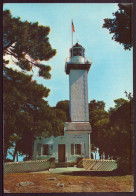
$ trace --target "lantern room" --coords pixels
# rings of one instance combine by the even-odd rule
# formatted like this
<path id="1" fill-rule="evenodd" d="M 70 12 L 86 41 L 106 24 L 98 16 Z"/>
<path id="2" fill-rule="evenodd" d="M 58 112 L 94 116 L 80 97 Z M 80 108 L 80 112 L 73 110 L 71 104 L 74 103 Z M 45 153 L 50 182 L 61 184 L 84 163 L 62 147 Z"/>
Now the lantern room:
<path id="1" fill-rule="evenodd" d="M 70 57 L 78 56 L 85 57 L 85 50 L 82 46 L 77 43 L 76 42 L 75 46 L 73 46 L 70 50 Z"/>
<path id="2" fill-rule="evenodd" d="M 85 50 L 80 44 L 76 43 L 70 50 L 70 58 L 69 56 L 66 60 L 65 66 L 65 70 L 66 74 L 69 74 L 70 70 L 85 70 L 89 71 L 90 67 L 92 63 L 92 60 L 90 60 L 90 61 L 86 59 L 85 54 Z"/>

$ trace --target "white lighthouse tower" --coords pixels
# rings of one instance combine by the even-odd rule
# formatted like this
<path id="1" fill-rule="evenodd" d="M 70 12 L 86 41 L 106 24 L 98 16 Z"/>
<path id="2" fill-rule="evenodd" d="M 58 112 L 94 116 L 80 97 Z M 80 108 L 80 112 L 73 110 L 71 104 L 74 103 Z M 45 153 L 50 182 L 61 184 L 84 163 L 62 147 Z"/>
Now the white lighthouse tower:
<path id="1" fill-rule="evenodd" d="M 65 71 L 69 76 L 69 84 L 70 106 L 70 114 L 71 122 L 65 122 L 64 131 L 64 135 L 56 137 L 52 136 L 50 138 L 46 138 L 42 137 L 42 139 L 36 139 L 34 143 L 34 150 L 33 159 L 47 159 L 52 157 L 55 158 L 55 162 L 59 164 L 59 163 L 63 164 L 72 162 L 76 162 L 79 157 L 85 159 L 90 159 L 91 157 L 90 141 L 91 127 L 89 120 L 88 96 L 88 72 L 92 63 L 91 61 L 87 61 L 85 57 L 85 49 L 77 43 L 70 49 L 70 56 L 67 60 L 65 66 Z"/>
<path id="2" fill-rule="evenodd" d="M 85 50 L 82 46 L 77 43 L 70 49 L 70 56 L 67 61 L 66 59 L 65 70 L 66 74 L 69 74 L 69 87 L 70 107 L 70 114 L 71 122 L 67 122 L 66 125 L 65 129 L 65 133 L 70 134 L 77 134 L 77 139 L 79 134 L 82 138 L 86 138 L 86 143 L 87 147 L 86 158 L 90 158 L 90 142 L 91 126 L 89 122 L 89 117 L 88 96 L 88 72 L 92 63 L 92 61 L 88 61 L 85 57 Z"/>
<path id="3" fill-rule="evenodd" d="M 86 60 L 85 55 L 85 50 L 82 46 L 77 43 L 76 44 L 76 45 L 71 48 L 70 51 L 70 57 L 68 62 L 66 62 L 65 68 L 66 74 L 69 74 L 69 85 L 70 105 L 70 117 L 72 122 L 89 122 L 89 117 L 88 98 L 88 72 L 92 63 L 91 61 Z"/>

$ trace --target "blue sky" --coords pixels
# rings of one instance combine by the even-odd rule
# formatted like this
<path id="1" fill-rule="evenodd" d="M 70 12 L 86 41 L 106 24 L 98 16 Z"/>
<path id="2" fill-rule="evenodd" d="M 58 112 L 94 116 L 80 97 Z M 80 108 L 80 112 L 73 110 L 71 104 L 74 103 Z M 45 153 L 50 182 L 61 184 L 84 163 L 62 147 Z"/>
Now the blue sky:
<path id="1" fill-rule="evenodd" d="M 47 62 L 46 61 L 42 62 L 53 67 L 51 72 L 52 76 L 50 80 L 46 80 L 38 77 L 35 73 L 34 79 L 40 84 L 42 84 L 47 87 L 51 90 L 49 97 L 47 99 L 50 106 L 55 106 L 58 101 L 65 100 L 69 100 L 69 80 L 68 75 L 66 75 L 64 71 L 65 61 L 68 56 L 69 58 L 69 47 L 70 49 L 72 44 L 71 31 L 71 20 L 72 18 L 75 27 L 74 40 L 74 45 L 77 41 L 85 48 L 86 52 L 86 56 L 88 59 L 92 58 L 92 66 L 88 74 L 88 101 L 95 99 L 96 100 L 103 100 L 106 104 L 106 109 L 114 106 L 114 100 L 118 98 L 126 98 L 124 93 L 125 89 L 128 92 L 133 92 L 133 55 L 132 51 L 125 51 L 122 45 L 110 39 L 112 36 L 107 29 L 102 28 L 104 18 L 113 18 L 112 13 L 116 11 L 118 7 L 116 3 L 68 3 L 63 4 L 55 3 L 6 3 L 4 5 L 4 9 L 10 9 L 13 16 L 16 17 L 20 16 L 22 21 L 27 20 L 31 22 L 35 22 L 38 21 L 40 25 L 50 26 L 51 30 L 49 38 L 52 48 L 57 49 L 57 55 L 52 59 Z"/>

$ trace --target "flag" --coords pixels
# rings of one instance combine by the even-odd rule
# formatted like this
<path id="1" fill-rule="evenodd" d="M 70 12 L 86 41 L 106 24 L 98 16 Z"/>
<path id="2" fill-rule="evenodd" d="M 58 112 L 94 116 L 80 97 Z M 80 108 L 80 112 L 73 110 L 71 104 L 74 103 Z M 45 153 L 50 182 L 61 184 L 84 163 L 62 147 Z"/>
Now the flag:
<path id="1" fill-rule="evenodd" d="M 72 31 L 75 32 L 73 21 L 72 22 Z"/>

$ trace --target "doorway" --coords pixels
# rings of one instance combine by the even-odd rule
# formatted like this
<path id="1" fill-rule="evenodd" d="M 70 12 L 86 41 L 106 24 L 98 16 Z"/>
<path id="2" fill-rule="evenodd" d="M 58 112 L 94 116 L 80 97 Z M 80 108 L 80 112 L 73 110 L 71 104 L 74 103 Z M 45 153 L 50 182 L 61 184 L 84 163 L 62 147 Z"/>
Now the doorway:
<path id="1" fill-rule="evenodd" d="M 65 162 L 65 144 L 58 144 L 58 161 L 61 162 Z"/>

